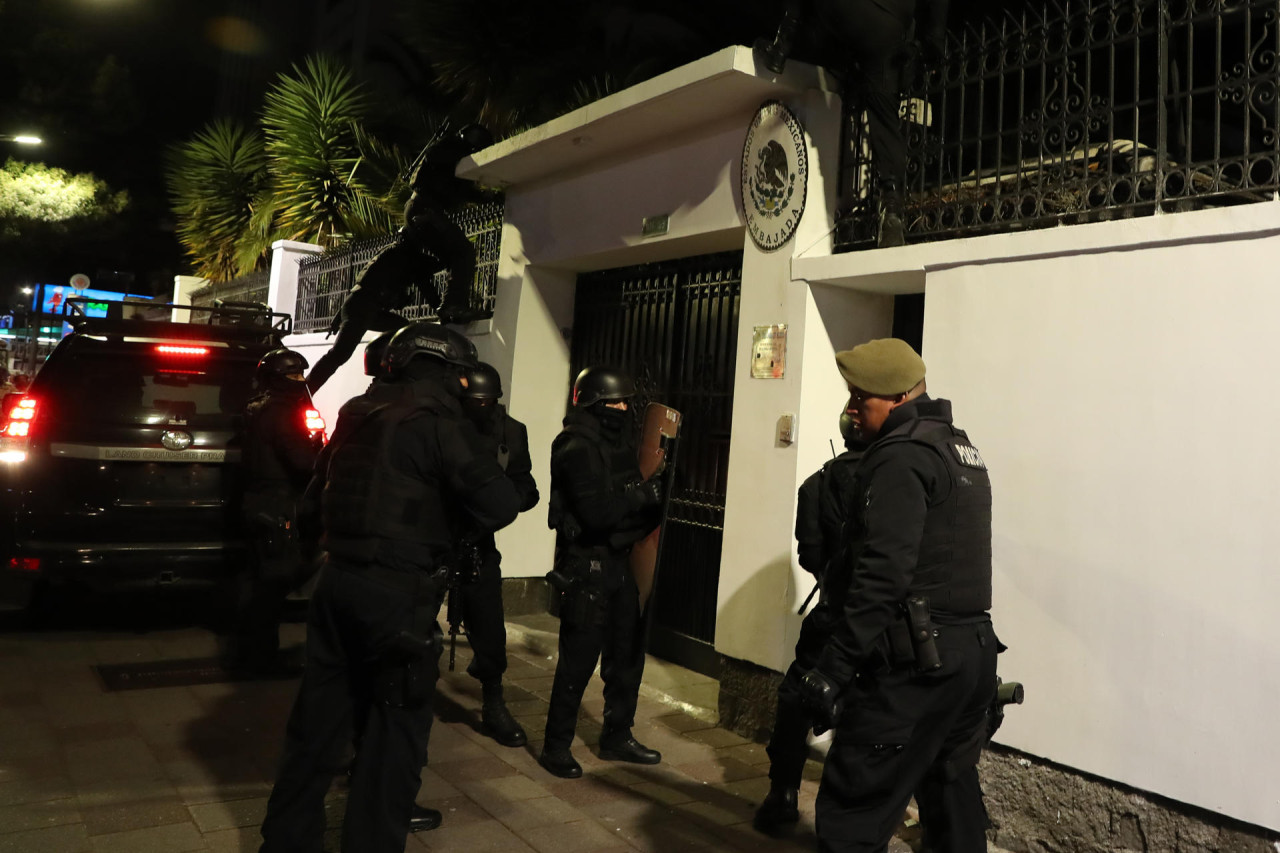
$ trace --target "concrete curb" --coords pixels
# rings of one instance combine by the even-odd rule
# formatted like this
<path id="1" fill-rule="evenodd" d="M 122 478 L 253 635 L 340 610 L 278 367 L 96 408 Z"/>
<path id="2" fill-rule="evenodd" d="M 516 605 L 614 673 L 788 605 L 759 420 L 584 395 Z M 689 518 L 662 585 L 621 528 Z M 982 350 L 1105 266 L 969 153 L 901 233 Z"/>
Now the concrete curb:
<path id="1" fill-rule="evenodd" d="M 549 659 L 555 658 L 558 653 L 558 633 L 541 629 L 511 621 L 509 617 L 506 623 L 508 648 L 520 650 Z M 660 703 L 674 711 L 681 712 L 701 721 L 718 725 L 719 717 L 718 709 L 697 705 L 675 697 L 668 693 L 647 683 L 641 683 L 640 696 Z M 598 665 L 594 674 L 600 673 Z"/>

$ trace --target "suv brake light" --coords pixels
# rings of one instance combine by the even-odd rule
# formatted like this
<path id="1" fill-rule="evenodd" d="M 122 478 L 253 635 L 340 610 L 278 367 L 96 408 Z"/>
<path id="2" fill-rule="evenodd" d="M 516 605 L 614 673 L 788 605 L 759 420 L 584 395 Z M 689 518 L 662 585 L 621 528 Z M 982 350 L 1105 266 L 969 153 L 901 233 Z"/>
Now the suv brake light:
<path id="1" fill-rule="evenodd" d="M 310 437 L 314 438 L 319 434 L 324 441 L 326 425 L 324 420 L 319 411 L 313 408 L 307 408 L 304 415 L 306 428 Z"/>
<path id="2" fill-rule="evenodd" d="M 0 462 L 23 462 L 26 458 L 32 428 L 38 409 L 38 403 L 34 397 L 22 396 L 4 415 L 3 425 L 0 429 Z"/>
<path id="3" fill-rule="evenodd" d="M 199 358 L 209 355 L 209 348 L 204 346 L 169 344 L 160 344 L 155 347 L 155 351 L 160 355 L 169 356 Z"/>

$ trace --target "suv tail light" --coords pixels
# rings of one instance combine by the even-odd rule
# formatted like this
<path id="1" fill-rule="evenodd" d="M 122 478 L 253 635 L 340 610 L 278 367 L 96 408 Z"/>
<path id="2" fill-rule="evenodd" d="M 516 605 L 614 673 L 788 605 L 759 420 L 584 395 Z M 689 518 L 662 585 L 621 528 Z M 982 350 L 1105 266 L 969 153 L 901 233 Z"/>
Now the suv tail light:
<path id="1" fill-rule="evenodd" d="M 324 420 L 319 411 L 313 408 L 307 408 L 305 411 L 305 426 L 310 437 L 314 439 L 319 434 L 322 440 L 326 440 L 325 435 L 326 425 Z"/>
<path id="2" fill-rule="evenodd" d="M 0 462 L 23 462 L 26 458 L 32 429 L 38 410 L 38 403 L 34 397 L 23 396 L 4 413 L 3 425 L 0 429 Z"/>

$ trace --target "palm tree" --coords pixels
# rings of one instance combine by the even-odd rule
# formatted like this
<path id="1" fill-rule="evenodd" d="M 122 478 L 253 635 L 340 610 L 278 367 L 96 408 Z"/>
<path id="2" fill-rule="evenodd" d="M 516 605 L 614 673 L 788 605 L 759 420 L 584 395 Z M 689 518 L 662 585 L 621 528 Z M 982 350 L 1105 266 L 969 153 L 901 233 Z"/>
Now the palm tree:
<path id="1" fill-rule="evenodd" d="M 254 228 L 277 239 L 300 240 L 326 246 L 347 239 L 385 235 L 394 228 L 398 211 L 393 203 L 395 187 L 388 184 L 386 160 L 394 163 L 399 155 L 394 149 L 381 145 L 360 127 L 369 107 L 369 98 L 347 70 L 325 57 L 308 58 L 303 69 L 294 68 L 294 75 L 285 75 L 268 93 L 262 119 L 271 184 L 260 197 L 254 217 Z"/>
<path id="2" fill-rule="evenodd" d="M 440 89 L 457 100 L 463 111 L 484 123 L 501 136 L 547 120 L 729 44 L 751 40 L 764 33 L 757 2 L 707 0 L 697 3 L 656 3 L 638 0 L 491 0 L 479 8 L 472 0 L 407 0 L 400 6 L 407 38 L 422 51 Z"/>
<path id="3" fill-rule="evenodd" d="M 209 125 L 192 139 L 171 149 L 167 157 L 166 177 L 173 209 L 178 221 L 177 234 L 182 245 L 194 262 L 196 274 L 215 282 L 226 281 L 253 269 L 265 246 L 256 240 L 248 250 L 245 244 L 252 233 L 250 225 L 255 201 L 267 185 L 268 177 L 264 141 L 261 134 L 235 121 L 217 120 Z"/>

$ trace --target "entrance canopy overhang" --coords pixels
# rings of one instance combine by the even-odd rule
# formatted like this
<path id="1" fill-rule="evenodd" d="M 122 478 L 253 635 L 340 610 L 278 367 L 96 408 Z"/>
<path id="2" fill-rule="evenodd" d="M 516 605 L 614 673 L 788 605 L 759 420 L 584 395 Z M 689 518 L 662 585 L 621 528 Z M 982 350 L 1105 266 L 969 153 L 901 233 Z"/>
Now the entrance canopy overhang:
<path id="1" fill-rule="evenodd" d="M 815 89 L 837 92 L 837 83 L 822 69 L 799 62 L 789 62 L 783 75 L 777 75 L 757 65 L 750 47 L 734 45 L 592 103 L 491 146 L 458 163 L 457 176 L 499 189 L 532 183 L 571 169 L 576 170 L 661 141 L 701 132 L 704 128 L 753 110 L 764 100 Z"/>

